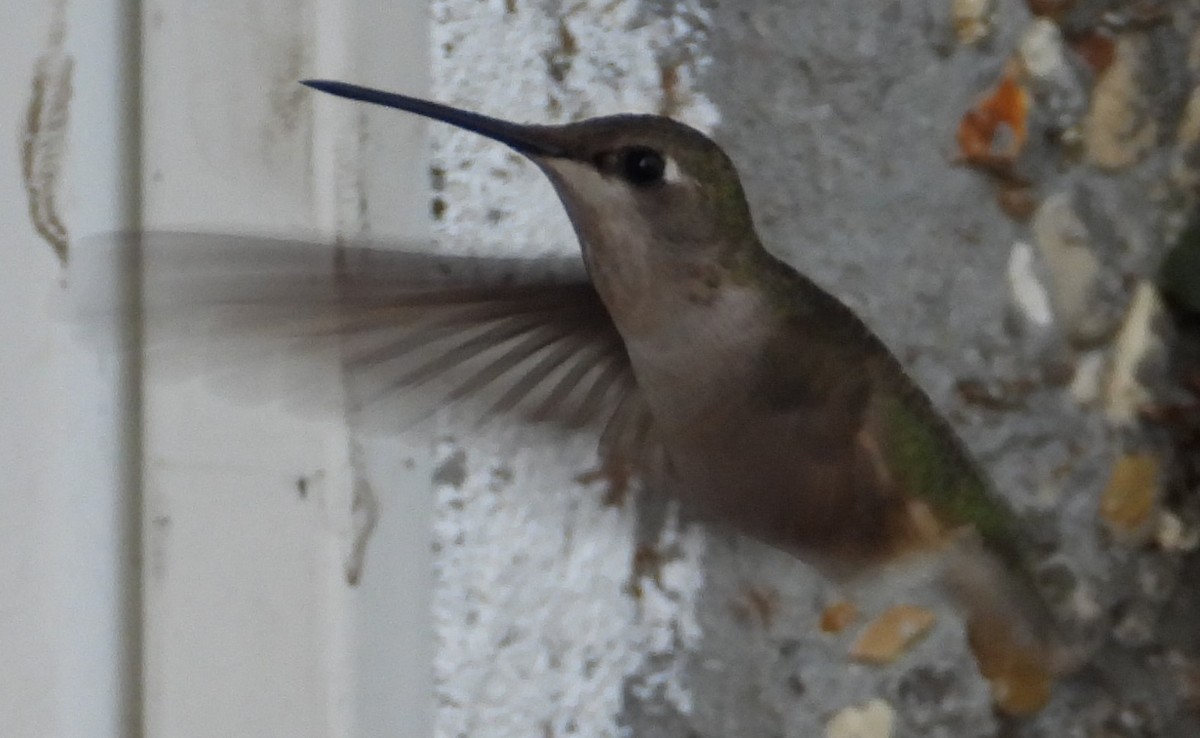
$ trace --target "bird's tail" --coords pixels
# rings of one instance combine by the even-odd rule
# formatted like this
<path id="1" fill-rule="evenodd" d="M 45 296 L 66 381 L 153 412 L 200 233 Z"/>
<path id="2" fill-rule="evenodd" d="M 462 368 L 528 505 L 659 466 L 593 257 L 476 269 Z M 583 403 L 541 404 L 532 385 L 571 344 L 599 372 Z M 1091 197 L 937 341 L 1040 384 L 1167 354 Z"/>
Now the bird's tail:
<path id="1" fill-rule="evenodd" d="M 1046 601 L 1026 577 L 980 550 L 960 552 L 947 563 L 940 580 L 964 615 L 969 645 L 975 657 L 981 673 L 990 682 L 996 707 L 1005 714 L 1023 716 L 1035 713 L 1049 701 L 1056 681 L 1076 668 L 1082 649 L 1066 638 Z"/>
<path id="2" fill-rule="evenodd" d="M 964 613 L 968 640 L 980 670 L 991 686 L 997 710 L 1014 717 L 1030 716 L 1046 705 L 1058 689 L 1065 688 L 1080 693 L 1099 692 L 1111 706 L 1128 706 L 1136 713 L 1173 718 L 1156 727 L 1158 736 L 1200 736 L 1200 715 L 1181 698 L 1180 678 L 1162 656 L 1121 645 L 1112 639 L 1111 630 L 1103 627 L 1087 632 L 1069 630 L 1060 622 L 1023 567 L 1018 571 L 989 555 L 959 555 L 944 571 L 941 580 Z"/>

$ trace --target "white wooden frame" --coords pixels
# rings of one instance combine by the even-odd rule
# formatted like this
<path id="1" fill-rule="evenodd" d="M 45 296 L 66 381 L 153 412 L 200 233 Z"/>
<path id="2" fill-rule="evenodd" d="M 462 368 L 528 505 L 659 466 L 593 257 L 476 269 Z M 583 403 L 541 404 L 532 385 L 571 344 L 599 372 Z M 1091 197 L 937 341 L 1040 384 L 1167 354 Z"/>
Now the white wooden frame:
<path id="1" fill-rule="evenodd" d="M 138 361 L 97 357 L 56 314 L 68 272 L 33 227 L 16 149 L 10 146 L 0 156 L 9 239 L 2 270 L 0 454 L 4 469 L 0 494 L 0 733 L 13 736 L 428 735 L 432 729 L 428 473 L 401 467 L 402 450 L 358 440 L 336 421 L 306 423 L 280 411 L 246 410 L 190 384 L 161 384 L 151 361 L 138 392 Z M 53 162 L 53 137 L 38 165 L 52 171 L 47 197 L 76 247 L 90 234 L 134 226 L 202 228 L 213 231 L 352 232 L 362 228 L 398 239 L 424 235 L 427 201 L 422 172 L 425 150 L 416 121 L 388 118 L 388 148 L 359 149 L 377 133 L 376 113 L 314 100 L 295 80 L 321 73 L 419 92 L 426 84 L 427 27 L 424 3 L 255 0 L 196 3 L 81 0 L 72 4 L 7 4 L 2 135 L 19 142 L 38 70 L 71 68 L 61 159 Z M 369 488 L 381 508 L 358 577 L 348 577 L 363 525 L 362 491 Z M 302 497 L 295 484 L 303 475 L 312 481 Z M 378 203 L 364 223 L 359 205 Z"/>

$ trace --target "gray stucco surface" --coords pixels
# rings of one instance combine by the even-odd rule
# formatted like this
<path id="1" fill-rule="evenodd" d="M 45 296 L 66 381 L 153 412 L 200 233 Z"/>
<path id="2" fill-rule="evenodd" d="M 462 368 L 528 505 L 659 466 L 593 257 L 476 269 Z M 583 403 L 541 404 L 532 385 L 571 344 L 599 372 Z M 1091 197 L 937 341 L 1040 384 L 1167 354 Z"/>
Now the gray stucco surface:
<path id="1" fill-rule="evenodd" d="M 684 671 L 693 693 L 693 714 L 681 715 L 666 702 L 627 688 L 624 721 L 636 736 L 822 736 L 838 710 L 880 697 L 895 711 L 894 736 L 1198 735 L 1185 701 L 1189 658 L 1195 658 L 1200 624 L 1196 555 L 1158 545 L 1114 540 L 1097 515 L 1100 496 L 1120 455 L 1140 449 L 1171 459 L 1167 435 L 1143 423 L 1115 424 L 1097 403 L 1081 403 L 1069 388 L 1088 350 L 1111 362 L 1114 332 L 1130 305 L 1138 280 L 1150 277 L 1193 194 L 1169 175 L 1181 152 L 1176 136 L 1194 81 L 1188 59 L 1200 17 L 1200 2 L 1142 3 L 1135 14 L 1121 3 L 1078 2 L 1059 24 L 1072 34 L 1103 25 L 1103 34 L 1128 41 L 1136 53 L 1139 115 L 1159 121 L 1151 143 L 1129 166 L 1097 166 L 1073 149 L 1068 137 L 1084 123 L 1097 73 L 1069 54 L 1071 76 L 1035 90 L 1029 143 L 1016 164 L 1036 205 L 1056 195 L 1078 215 L 1100 267 L 1087 309 L 1110 327 L 1086 342 L 1060 319 L 1042 328 L 1021 319 L 1006 276 L 1016 241 L 1038 245 L 1032 222 L 1011 218 L 996 204 L 996 181 L 977 169 L 956 165 L 955 132 L 964 113 L 997 82 L 1033 20 L 1025 2 L 996 3 L 986 39 L 972 46 L 956 42 L 949 0 L 915 2 L 712 0 L 708 37 L 713 60 L 698 84 L 723 114 L 715 135 L 738 165 L 765 244 L 858 310 L 888 343 L 954 424 L 1001 489 L 1044 535 L 1047 573 L 1067 615 L 1085 632 L 1108 636 L 1120 645 L 1108 662 L 1109 684 L 1082 677 L 1062 684 L 1047 707 L 1032 719 L 997 718 L 955 616 L 929 587 L 891 576 L 841 592 L 792 558 L 728 534 L 713 534 L 705 559 L 705 584 L 696 614 L 705 636 Z M 830 636 L 816 627 L 823 605 L 846 596 L 868 617 L 896 600 L 930 606 L 940 615 L 930 635 L 889 666 L 855 665 L 845 656 L 856 629 Z M 646 541 L 654 540 L 661 502 L 643 495 L 639 522 Z M 963 379 L 998 388 L 1003 401 L 981 401 L 956 388 Z M 1188 521 L 1197 501 L 1176 492 L 1163 503 Z M 1142 376 L 1162 375 L 1162 360 L 1144 365 Z M 662 0 L 652 12 L 670 13 L 672 3 Z"/>

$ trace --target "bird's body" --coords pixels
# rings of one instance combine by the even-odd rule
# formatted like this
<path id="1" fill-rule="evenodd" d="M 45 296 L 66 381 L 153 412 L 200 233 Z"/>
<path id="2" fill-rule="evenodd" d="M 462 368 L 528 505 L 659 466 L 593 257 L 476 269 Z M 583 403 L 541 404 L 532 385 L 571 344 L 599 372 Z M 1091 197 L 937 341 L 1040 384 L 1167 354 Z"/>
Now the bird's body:
<path id="1" fill-rule="evenodd" d="M 795 306 L 773 304 L 766 292 L 723 275 L 728 282 L 710 298 L 694 302 L 680 298 L 681 290 L 668 291 L 677 311 L 668 328 L 626 341 L 633 372 L 653 415 L 669 465 L 664 482 L 681 498 L 694 500 L 711 518 L 739 521 L 739 527 L 772 543 L 803 554 L 843 562 L 878 559 L 912 541 L 900 519 L 895 479 L 868 418 L 884 372 L 892 368 L 872 355 L 878 345 L 856 320 L 834 332 L 824 318 L 799 312 Z M 781 280 L 800 278 L 791 272 L 779 274 Z"/>

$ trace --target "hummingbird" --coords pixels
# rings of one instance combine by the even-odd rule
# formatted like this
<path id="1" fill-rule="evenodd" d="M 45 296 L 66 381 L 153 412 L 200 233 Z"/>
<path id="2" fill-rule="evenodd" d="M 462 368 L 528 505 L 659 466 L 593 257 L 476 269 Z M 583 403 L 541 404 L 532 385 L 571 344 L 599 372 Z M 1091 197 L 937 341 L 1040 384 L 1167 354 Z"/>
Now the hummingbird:
<path id="1" fill-rule="evenodd" d="M 654 491 L 670 495 L 699 515 L 791 553 L 836 580 L 877 571 L 913 555 L 934 555 L 941 580 L 963 613 L 975 655 L 1003 653 L 1049 681 L 1070 668 L 1051 607 L 1036 587 L 1034 545 L 1023 518 L 996 492 L 954 431 L 880 338 L 845 303 L 767 251 L 758 234 L 732 159 L 709 136 L 664 116 L 625 114 L 558 125 L 519 124 L 425 100 L 335 81 L 309 80 L 302 83 L 320 92 L 417 114 L 487 137 L 526 157 L 548 177 L 572 224 L 581 248 L 582 268 L 499 280 L 480 268 L 432 274 L 411 257 L 372 277 L 378 289 L 353 297 L 361 307 L 337 329 L 346 333 L 389 320 L 404 326 L 401 338 L 363 344 L 349 363 L 372 368 L 388 388 L 418 386 L 458 370 L 466 375 L 444 397 L 454 401 L 491 388 L 496 396 L 486 413 L 577 425 L 596 420 L 601 464 L 614 481 L 632 474 Z M 416 366 L 398 372 L 392 358 L 420 350 Z"/>

